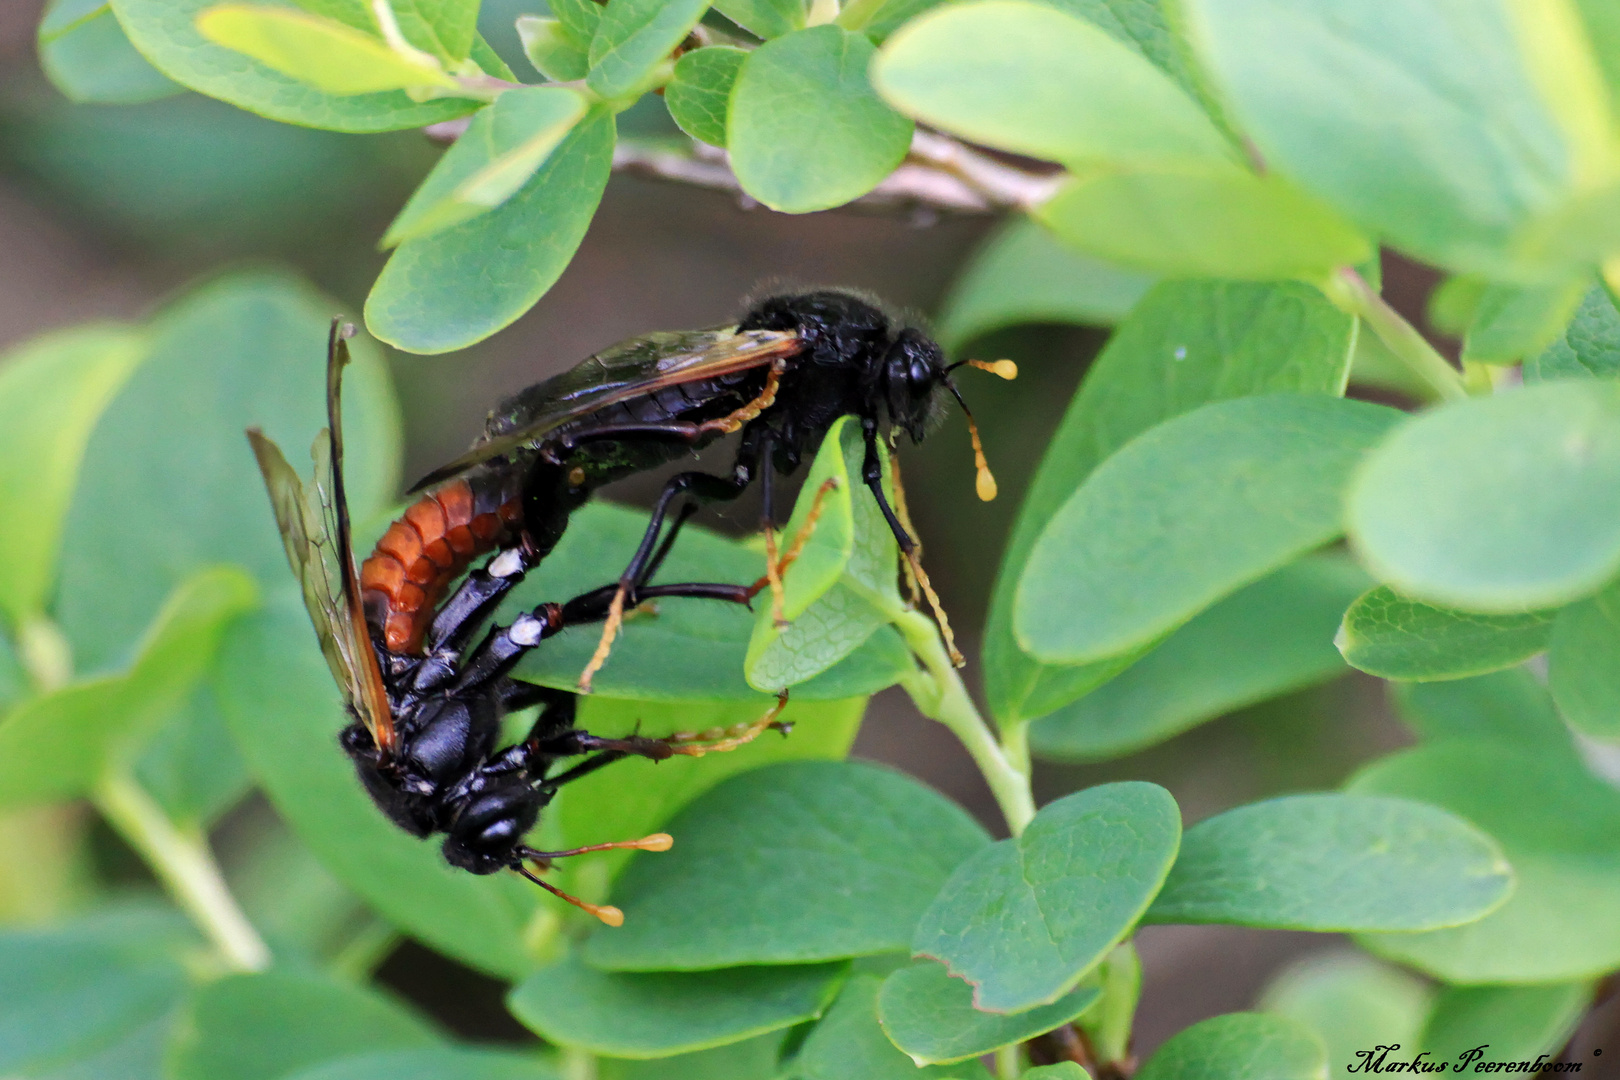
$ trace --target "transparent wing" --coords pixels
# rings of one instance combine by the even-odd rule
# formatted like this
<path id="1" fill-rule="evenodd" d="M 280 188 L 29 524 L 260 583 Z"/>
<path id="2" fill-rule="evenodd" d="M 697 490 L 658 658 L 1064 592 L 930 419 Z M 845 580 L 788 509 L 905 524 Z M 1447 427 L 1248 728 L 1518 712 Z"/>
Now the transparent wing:
<path id="1" fill-rule="evenodd" d="M 550 432 L 608 406 L 676 384 L 687 384 L 761 367 L 800 350 L 796 331 L 740 331 L 730 326 L 710 330 L 656 333 L 630 339 L 594 355 L 568 371 L 530 387 L 503 403 L 491 416 L 485 437 L 464 455 L 430 473 L 413 487 L 414 491 L 453 477 L 476 465 L 540 443 Z"/>
<path id="2" fill-rule="evenodd" d="M 361 720 L 384 755 L 394 752 L 395 732 L 381 673 L 358 599 L 357 579 L 349 541 L 349 525 L 341 478 L 342 448 L 337 385 L 348 356 L 339 328 L 335 322 L 328 363 L 328 408 L 333 426 L 319 433 L 311 450 L 316 465 L 312 482 L 307 488 L 275 443 L 254 428 L 248 431 L 282 537 L 289 563 L 302 588 L 304 602 L 326 660 L 350 710 Z"/>

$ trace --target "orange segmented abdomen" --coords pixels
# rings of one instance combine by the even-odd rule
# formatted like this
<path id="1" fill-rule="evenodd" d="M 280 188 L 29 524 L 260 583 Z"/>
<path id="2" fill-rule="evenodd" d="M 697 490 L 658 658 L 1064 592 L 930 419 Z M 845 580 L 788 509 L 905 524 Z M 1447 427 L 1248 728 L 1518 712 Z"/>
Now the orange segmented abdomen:
<path id="1" fill-rule="evenodd" d="M 441 599 L 474 558 L 499 546 L 512 532 L 521 514 L 520 501 L 514 496 L 480 512 L 480 503 L 489 506 L 494 500 L 486 496 L 482 500 L 464 478 L 423 496 L 389 527 L 361 568 L 360 579 L 365 607 L 387 650 L 397 653 L 418 654 Z"/>

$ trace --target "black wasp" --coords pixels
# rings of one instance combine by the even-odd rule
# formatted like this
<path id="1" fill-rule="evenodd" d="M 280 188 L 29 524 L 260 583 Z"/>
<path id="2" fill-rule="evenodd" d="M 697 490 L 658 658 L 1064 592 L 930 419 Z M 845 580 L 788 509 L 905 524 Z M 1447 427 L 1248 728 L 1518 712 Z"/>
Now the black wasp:
<path id="1" fill-rule="evenodd" d="M 943 612 L 918 560 L 916 541 L 884 493 L 877 441 L 886 419 L 891 441 L 900 429 L 918 443 L 941 412 L 943 393 L 952 395 L 967 415 L 982 500 L 994 499 L 996 491 L 971 414 L 949 373 L 964 363 L 1013 379 L 1017 368 L 1009 361 L 946 363 L 941 349 L 925 332 L 886 312 L 877 302 L 852 290 L 827 289 L 771 296 L 754 304 L 736 325 L 696 331 L 654 333 L 615 345 L 566 372 L 517 393 L 491 412 L 482 438 L 469 452 L 423 478 L 417 490 L 456 477 L 524 477 L 530 493 L 556 490 L 541 506 L 558 506 L 598 483 L 673 460 L 723 434 L 742 431 L 737 456 L 729 476 L 684 471 L 666 482 L 644 537 L 621 577 L 606 619 L 602 644 L 580 681 L 583 690 L 602 661 L 625 607 L 658 552 L 666 550 L 697 501 L 734 500 L 757 478 L 761 482 L 768 578 L 781 608 L 772 493 L 772 473 L 791 474 L 817 447 L 834 420 L 848 413 L 859 417 L 866 446 L 861 475 L 880 507 L 916 582 L 928 598 L 955 661 L 961 664 Z M 683 494 L 688 496 L 662 545 L 658 542 L 672 506 Z M 522 506 L 527 519 L 534 499 L 530 494 Z"/>
<path id="2" fill-rule="evenodd" d="M 256 430 L 248 430 L 287 551 L 324 654 L 354 721 L 339 736 L 373 800 L 397 825 L 420 838 L 444 832 L 443 853 L 449 863 L 480 875 L 511 869 L 615 926 L 623 919 L 617 909 L 587 904 L 554 888 L 531 873 L 525 862 L 544 869 L 553 858 L 618 847 L 665 851 L 672 841 L 666 834 L 551 853 L 526 846 L 522 839 L 561 786 L 630 754 L 656 759 L 734 749 L 775 723 L 783 702 L 760 719 L 709 741 L 686 736 L 605 738 L 574 728 L 575 695 L 514 680 L 508 674 L 521 656 L 564 627 L 604 619 L 620 587 L 611 584 L 560 604 L 541 604 L 504 627 L 494 626 L 469 650 L 473 636 L 539 556 L 520 528 L 513 494 L 487 476 L 458 482 L 417 501 L 385 534 L 361 574 L 354 565 L 343 480 L 340 387 L 352 329 L 334 321 L 329 340 L 327 383 L 328 428 L 314 441 L 314 479 L 307 489 L 275 444 Z M 675 595 L 744 600 L 740 586 L 697 584 L 646 586 L 660 559 L 654 558 L 629 589 L 637 600 Z M 541 713 L 524 741 L 503 750 L 497 746 L 502 714 L 539 705 Z M 474 557 L 500 548 L 485 568 L 472 570 L 442 607 L 434 602 Z M 588 754 L 588 759 L 554 776 L 549 771 L 561 759 Z"/>

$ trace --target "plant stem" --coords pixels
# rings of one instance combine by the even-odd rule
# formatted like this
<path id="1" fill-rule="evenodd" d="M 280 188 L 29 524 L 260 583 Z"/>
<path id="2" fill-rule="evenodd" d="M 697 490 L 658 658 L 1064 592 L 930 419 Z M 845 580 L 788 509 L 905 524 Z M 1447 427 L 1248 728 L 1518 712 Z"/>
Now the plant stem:
<path id="1" fill-rule="evenodd" d="M 141 854 L 180 905 L 211 940 L 232 968 L 241 971 L 260 971 L 270 966 L 270 951 L 240 909 L 229 890 L 201 832 L 176 826 L 156 803 L 127 773 L 110 772 L 97 786 L 91 797 L 94 804 L 125 840 Z"/>
<path id="2" fill-rule="evenodd" d="M 910 680 L 904 684 L 923 714 L 947 726 L 968 750 L 992 791 L 1013 836 L 1019 835 L 1036 813 L 1030 782 L 1027 751 L 1019 748 L 1017 736 L 1012 737 L 1013 746 L 1005 747 L 996 740 L 946 653 L 934 623 L 920 612 L 908 610 L 897 615 L 894 622 L 909 647 L 924 664 L 930 679 Z"/>
<path id="3" fill-rule="evenodd" d="M 996 1049 L 994 1058 L 996 1065 L 996 1072 L 997 1080 L 1016 1080 L 1021 1074 L 1020 1044 L 1015 1043 Z"/>
<path id="4" fill-rule="evenodd" d="M 1342 310 L 1359 317 L 1374 331 L 1389 351 L 1443 399 L 1461 399 L 1469 396 L 1460 373 L 1408 322 L 1385 301 L 1352 267 L 1342 267 L 1323 286 L 1324 293 Z"/>

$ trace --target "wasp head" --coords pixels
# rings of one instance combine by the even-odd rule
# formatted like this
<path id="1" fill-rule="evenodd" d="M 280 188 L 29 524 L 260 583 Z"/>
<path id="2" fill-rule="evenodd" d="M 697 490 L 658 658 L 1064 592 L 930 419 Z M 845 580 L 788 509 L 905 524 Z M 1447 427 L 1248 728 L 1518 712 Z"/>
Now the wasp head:
<path id="1" fill-rule="evenodd" d="M 905 430 L 914 442 L 919 442 L 943 412 L 943 390 L 952 389 L 941 349 L 930 337 L 914 327 L 901 330 L 886 352 L 883 368 L 883 379 L 887 405 L 891 421 Z"/>

